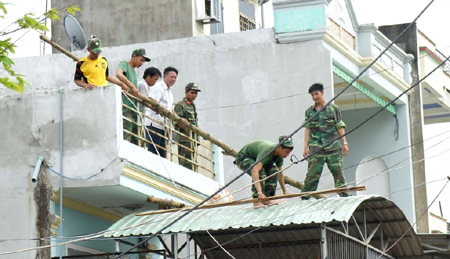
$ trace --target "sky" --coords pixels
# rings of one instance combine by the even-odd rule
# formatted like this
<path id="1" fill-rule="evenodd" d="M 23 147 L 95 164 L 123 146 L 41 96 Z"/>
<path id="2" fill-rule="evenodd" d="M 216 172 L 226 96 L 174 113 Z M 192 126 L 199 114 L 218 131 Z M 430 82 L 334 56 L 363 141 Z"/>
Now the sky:
<path id="1" fill-rule="evenodd" d="M 385 25 L 407 23 L 412 21 L 430 1 L 426 0 L 352 0 L 353 7 L 359 24 L 373 23 L 378 26 Z M 450 35 L 447 28 L 447 13 L 450 8 L 450 0 L 435 0 L 434 2 L 418 21 L 418 26 L 420 30 L 432 40 L 443 53 L 450 54 Z M 426 160 L 427 182 L 444 178 L 450 174 L 446 161 L 450 159 L 450 152 L 444 152 L 449 145 L 444 142 L 449 140 L 445 140 L 450 134 L 447 134 L 425 142 L 425 149 L 428 149 L 425 153 L 426 158 L 441 154 L 441 155 Z M 6 19 L 0 23 L 0 28 L 4 29 L 15 19 L 28 12 L 32 12 L 36 14 L 42 14 L 45 10 L 47 1 L 49 5 L 51 0 L 14 0 L 14 4 L 7 6 L 9 12 Z M 38 33 L 33 32 L 29 32 L 17 42 L 18 47 L 15 54 L 10 57 L 14 58 L 40 55 L 43 51 L 43 46 L 40 42 Z M 444 217 L 450 220 L 450 202 L 444 197 L 450 197 L 450 186 L 448 186 L 430 209 L 430 211 L 440 216 L 439 203 L 440 200 L 442 204 Z M 443 132 L 450 131 L 450 123 L 442 123 L 444 124 L 426 125 L 424 128 L 424 139 L 430 138 Z M 442 187 L 445 181 L 440 181 L 427 186 L 428 201 L 431 202 Z M 265 28 L 273 26 L 272 2 L 270 1 L 264 5 Z M 46 45 L 45 50 L 46 55 L 51 53 L 50 46 Z M 12 40 L 17 40 L 23 33 L 16 33 Z M 432 146 L 440 142 L 443 142 L 440 145 Z M 14 28 L 14 26 L 8 28 Z"/>

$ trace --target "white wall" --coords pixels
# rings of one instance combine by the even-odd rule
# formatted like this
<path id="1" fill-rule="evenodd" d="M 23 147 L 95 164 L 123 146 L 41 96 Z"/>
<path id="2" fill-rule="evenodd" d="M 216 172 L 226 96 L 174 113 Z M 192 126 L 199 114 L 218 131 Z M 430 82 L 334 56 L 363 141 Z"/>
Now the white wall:
<path id="1" fill-rule="evenodd" d="M 347 181 L 355 184 L 357 165 L 369 156 L 380 156 L 393 151 L 403 148 L 404 149 L 382 158 L 389 169 L 389 178 L 390 188 L 391 198 L 403 211 L 411 224 L 415 222 L 414 199 L 412 185 L 413 187 L 411 160 L 409 130 L 408 110 L 404 104 L 397 107 L 397 115 L 399 122 L 399 139 L 395 140 L 394 133 L 395 121 L 391 113 L 384 111 L 355 131 L 347 136 L 347 141 L 351 150 L 344 160 L 344 168 L 351 167 L 345 170 Z M 350 131 L 380 109 L 380 108 L 373 108 L 353 110 L 349 110 L 342 112 L 344 121 L 347 125 L 346 132 Z M 386 191 L 387 186 L 378 186 L 369 183 L 366 188 L 370 188 L 368 193 L 375 194 L 384 195 Z M 377 168 L 373 167 L 361 173 L 365 175 L 382 173 L 383 167 L 380 163 Z M 386 176 L 377 176 L 371 180 L 384 182 Z"/>

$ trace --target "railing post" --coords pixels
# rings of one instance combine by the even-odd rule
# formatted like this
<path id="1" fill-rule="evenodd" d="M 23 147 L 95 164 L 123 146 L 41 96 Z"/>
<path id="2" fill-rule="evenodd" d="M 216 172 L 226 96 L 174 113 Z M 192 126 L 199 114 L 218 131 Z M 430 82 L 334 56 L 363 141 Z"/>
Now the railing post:
<path id="1" fill-rule="evenodd" d="M 178 259 L 178 234 L 174 234 L 174 250 L 173 248 L 174 259 Z"/>
<path id="2" fill-rule="evenodd" d="M 328 258 L 327 253 L 327 246 L 326 229 L 326 225 L 325 223 L 321 223 L 320 229 L 321 233 L 321 240 L 320 244 L 321 248 L 321 259 L 326 259 Z"/>
<path id="3" fill-rule="evenodd" d="M 211 142 L 213 149 L 213 159 L 212 159 L 214 162 L 213 166 L 213 170 L 215 174 L 215 181 L 216 181 L 223 185 L 225 184 L 224 176 L 223 159 L 223 152 L 222 154 L 223 149 L 222 149 L 218 146 L 212 143 Z"/>

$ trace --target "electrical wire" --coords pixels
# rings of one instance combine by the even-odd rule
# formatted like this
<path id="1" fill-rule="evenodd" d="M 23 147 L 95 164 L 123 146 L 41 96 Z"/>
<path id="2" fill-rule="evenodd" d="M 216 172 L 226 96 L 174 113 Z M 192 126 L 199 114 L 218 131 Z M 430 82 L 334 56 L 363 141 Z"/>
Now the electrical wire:
<path id="1" fill-rule="evenodd" d="M 380 258 L 389 251 L 401 241 L 406 235 L 417 223 L 428 211 L 429 209 L 440 195 L 443 191 L 447 185 L 450 180 L 450 177 L 448 177 L 448 179 L 445 184 L 440 191 L 436 196 L 431 203 L 427 208 L 421 215 L 407 231 L 405 231 L 403 235 L 394 242 L 389 248 L 382 252 L 382 254 L 376 259 L 380 259 Z"/>
<path id="2" fill-rule="evenodd" d="M 329 103 L 325 104 L 322 109 L 307 120 L 298 128 L 288 136 L 288 137 L 277 144 L 269 151 L 258 160 L 254 164 L 230 181 L 217 191 L 211 195 L 206 199 L 196 205 L 188 211 L 184 213 L 152 235 L 146 238 L 131 248 L 124 252 L 123 252 L 115 258 L 118 259 L 141 244 L 146 242 L 174 224 L 179 220 L 183 218 L 203 204 L 212 198 L 245 174 L 252 168 L 270 154 L 277 148 L 283 144 L 286 140 L 290 138 L 294 135 L 321 112 L 334 100 L 340 96 L 345 91 L 355 82 L 374 64 L 392 47 L 395 43 L 420 17 L 428 8 L 435 0 L 431 0 L 430 2 L 419 14 L 386 48 L 365 68 L 361 71 L 359 75 L 352 80 L 341 92 L 331 99 Z M 435 69 L 431 71 L 433 72 L 443 64 L 441 64 Z M 396 97 L 395 101 L 401 97 Z M 345 133 L 341 138 L 346 135 Z M 384 110 L 387 106 L 382 109 Z M 445 61 L 449 60 L 447 58 Z M 374 114 L 377 115 L 378 113 Z"/>

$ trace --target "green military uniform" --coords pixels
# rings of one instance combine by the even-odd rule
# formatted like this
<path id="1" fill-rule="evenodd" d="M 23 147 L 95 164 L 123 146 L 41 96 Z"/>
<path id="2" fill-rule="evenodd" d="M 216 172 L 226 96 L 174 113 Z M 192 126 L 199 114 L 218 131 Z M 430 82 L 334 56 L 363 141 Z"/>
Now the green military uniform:
<path id="1" fill-rule="evenodd" d="M 137 113 L 130 109 L 123 107 L 122 111 L 123 117 L 123 129 L 138 135 L 138 129 L 137 125 L 129 121 L 137 123 L 138 119 Z M 123 72 L 125 76 L 135 87 L 137 84 L 137 75 L 133 68 L 129 64 L 126 60 L 119 63 L 119 67 L 125 72 Z M 138 106 L 137 101 L 134 100 L 128 97 L 128 98 L 124 95 L 122 95 L 122 100 L 124 104 L 136 110 Z M 138 138 L 128 133 L 124 132 L 123 136 L 125 140 L 134 144 L 138 146 Z"/>
<path id="2" fill-rule="evenodd" d="M 177 137 L 177 141 L 180 145 L 178 147 L 178 154 L 186 159 L 179 158 L 179 164 L 191 170 L 196 171 L 196 165 L 195 165 L 189 161 L 194 161 L 194 159 L 196 154 L 194 154 L 197 147 L 195 143 L 187 138 L 178 134 Z M 176 104 L 174 110 L 176 114 L 180 117 L 185 119 L 191 124 L 198 127 L 198 120 L 197 116 L 196 107 L 194 103 L 188 101 L 185 96 L 181 101 Z M 193 132 L 183 129 L 177 128 L 181 133 L 194 139 L 198 141 L 198 135 Z M 185 87 L 186 91 L 195 90 L 200 91 L 196 83 L 190 83 Z"/>
<path id="3" fill-rule="evenodd" d="M 317 188 L 324 164 L 326 163 L 334 178 L 335 183 L 335 187 L 346 187 L 346 181 L 343 170 L 343 160 L 342 147 L 339 141 L 335 141 L 339 138 L 338 130 L 343 127 L 347 127 L 343 121 L 338 105 L 330 104 L 328 106 L 309 122 L 304 126 L 310 129 L 309 140 L 309 154 L 316 153 L 309 158 L 308 165 L 308 170 L 302 191 L 304 192 L 315 191 Z M 315 115 L 317 112 L 315 104 L 306 110 L 305 115 L 305 120 L 307 120 Z M 341 193 L 341 196 L 348 196 L 348 193 Z M 325 148 L 321 150 L 324 146 Z"/>
<path id="4" fill-rule="evenodd" d="M 272 142 L 264 140 L 258 140 L 250 143 L 246 145 L 239 151 L 235 162 L 239 169 L 244 171 L 248 169 L 258 160 L 259 160 L 276 146 L 276 144 Z M 265 158 L 261 160 L 262 167 L 259 173 L 259 179 L 263 179 L 277 172 L 282 167 L 283 163 L 283 159 L 278 156 L 274 156 L 272 151 L 272 153 L 268 154 Z M 267 197 L 271 197 L 275 195 L 277 185 L 278 177 L 278 173 L 273 177 L 271 177 L 264 181 L 260 182 L 262 193 Z M 252 185 L 252 198 L 258 198 L 258 194 L 255 185 Z M 292 139 L 289 139 L 284 142 L 283 146 L 288 147 L 293 147 Z M 251 169 L 246 172 L 252 177 Z"/>

